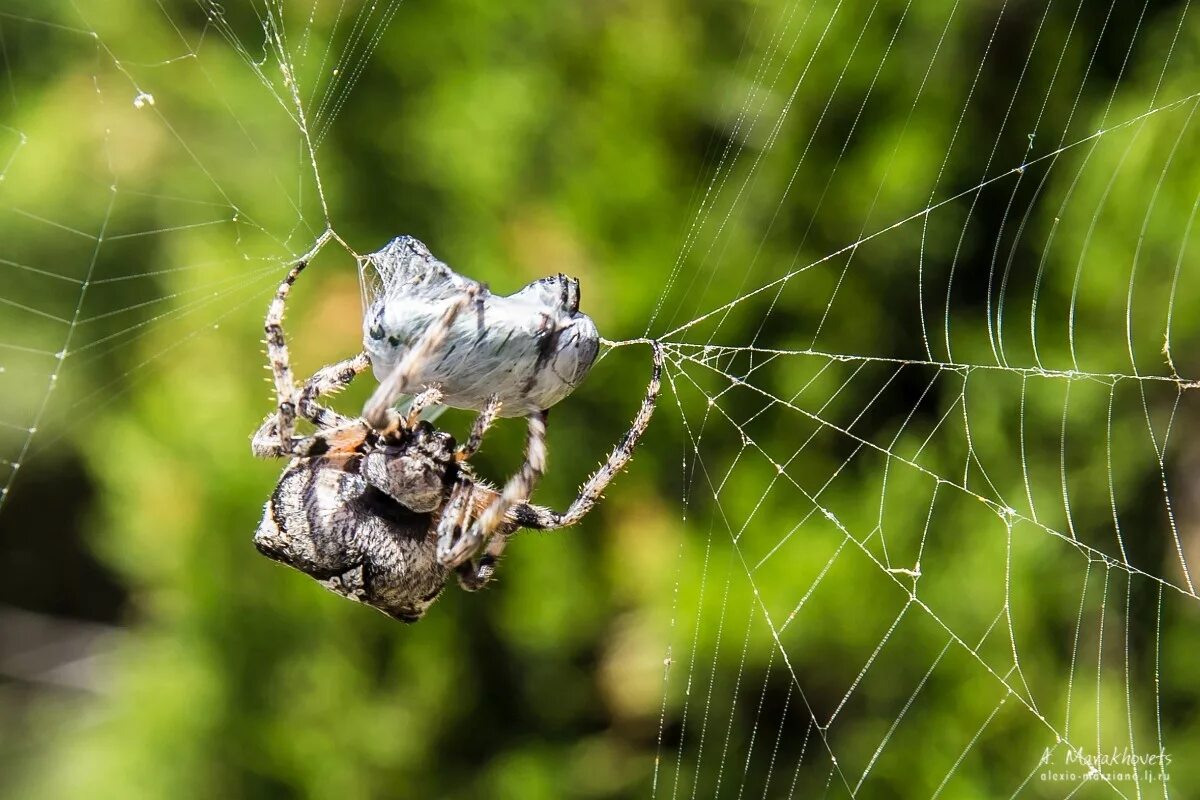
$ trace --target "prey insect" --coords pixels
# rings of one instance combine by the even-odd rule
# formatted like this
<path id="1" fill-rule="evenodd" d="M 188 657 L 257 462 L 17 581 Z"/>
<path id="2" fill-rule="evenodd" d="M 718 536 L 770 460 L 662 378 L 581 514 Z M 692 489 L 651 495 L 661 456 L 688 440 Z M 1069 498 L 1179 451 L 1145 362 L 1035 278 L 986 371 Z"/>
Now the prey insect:
<path id="1" fill-rule="evenodd" d="M 367 409 L 367 418 L 379 421 L 384 410 L 395 402 L 402 386 L 439 385 L 443 404 L 481 412 L 495 396 L 501 403 L 500 416 L 530 415 L 549 408 L 569 395 L 586 377 L 599 351 L 599 335 L 593 321 L 579 310 L 580 282 L 561 274 L 536 280 L 510 296 L 493 295 L 485 285 L 457 273 L 435 257 L 423 243 L 411 236 L 400 236 L 362 260 L 363 283 L 368 289 L 363 327 L 363 345 L 381 386 Z M 463 312 L 448 323 L 447 334 L 432 344 L 427 335 L 448 305 L 465 301 Z M 418 344 L 429 346 L 419 359 L 411 357 Z"/>
<path id="2" fill-rule="evenodd" d="M 372 364 L 368 352 L 320 369 L 300 387 L 294 381 L 282 322 L 291 286 L 307 264 L 301 260 L 289 273 L 269 305 L 265 326 L 269 362 L 274 381 L 277 406 L 253 436 L 252 449 L 257 457 L 291 459 L 266 505 L 254 539 L 257 549 L 271 558 L 306 573 L 336 593 L 374 607 L 403 622 L 415 622 L 438 597 L 452 573 L 469 592 L 483 587 L 491 577 L 509 536 L 521 528 L 549 530 L 575 525 L 592 509 L 611 480 L 627 465 L 654 412 L 664 358 L 661 345 L 653 341 L 653 368 L 645 396 L 631 426 L 607 459 L 582 485 L 570 506 L 562 513 L 528 502 L 530 493 L 545 469 L 545 407 L 516 395 L 507 396 L 529 420 L 522 467 L 499 490 L 476 476 L 469 463 L 495 419 L 507 411 L 499 385 L 485 400 L 464 444 L 420 418 L 421 412 L 472 380 L 443 366 L 430 368 L 430 360 L 450 342 L 462 341 L 455 325 L 463 317 L 477 317 L 476 325 L 488 326 L 488 306 L 474 286 L 444 298 L 380 385 L 387 395 L 416 393 L 411 407 L 404 415 L 374 395 L 360 417 L 348 418 L 318 401 L 346 387 Z M 309 436 L 296 435 L 297 419 L 307 420 L 317 429 Z M 510 364 L 513 372 L 531 374 L 526 363 Z M 438 374 L 443 380 L 431 382 L 427 375 Z M 455 369 L 468 370 L 469 358 Z M 395 370 L 407 376 L 396 381 Z"/>

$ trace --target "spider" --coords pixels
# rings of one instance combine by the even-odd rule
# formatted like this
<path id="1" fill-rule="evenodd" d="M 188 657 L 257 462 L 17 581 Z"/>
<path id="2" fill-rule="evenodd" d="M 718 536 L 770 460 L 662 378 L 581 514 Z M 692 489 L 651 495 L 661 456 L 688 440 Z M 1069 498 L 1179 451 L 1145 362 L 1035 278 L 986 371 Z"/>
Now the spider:
<path id="1" fill-rule="evenodd" d="M 463 444 L 419 418 L 423 410 L 445 398 L 441 386 L 425 385 L 404 415 L 388 405 L 371 416 L 350 419 L 316 402 L 344 388 L 371 365 L 367 353 L 321 368 L 299 388 L 294 382 L 282 324 L 288 292 L 308 262 L 302 260 L 291 269 L 269 305 L 265 326 L 268 357 L 278 405 L 253 436 L 252 451 L 260 458 L 291 458 L 267 504 L 253 540 L 262 554 L 308 574 L 333 592 L 374 607 L 403 623 L 417 622 L 440 594 L 452 572 L 464 590 L 477 591 L 489 581 L 509 536 L 520 528 L 550 530 L 576 525 L 594 506 L 609 482 L 626 466 L 651 419 L 660 387 L 663 353 L 661 344 L 653 341 L 653 372 L 643 401 L 630 427 L 604 464 L 583 483 L 571 505 L 562 513 L 527 502 L 530 491 L 545 470 L 545 408 L 529 413 L 523 465 L 499 490 L 476 477 L 468 462 L 481 446 L 491 423 L 503 413 L 504 401 L 497 393 L 488 397 Z M 394 369 L 414 375 L 445 342 L 461 312 L 478 304 L 479 289 L 469 286 L 445 306 Z M 312 422 L 317 432 L 308 436 L 295 435 L 297 416 Z M 409 393 L 410 380 L 392 381 L 392 393 Z"/>

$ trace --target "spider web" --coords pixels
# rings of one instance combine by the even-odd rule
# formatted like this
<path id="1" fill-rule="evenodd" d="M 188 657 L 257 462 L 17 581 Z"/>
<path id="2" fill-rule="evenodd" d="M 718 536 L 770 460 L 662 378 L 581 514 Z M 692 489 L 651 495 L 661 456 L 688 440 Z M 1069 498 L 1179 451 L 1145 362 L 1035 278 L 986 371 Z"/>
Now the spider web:
<path id="1" fill-rule="evenodd" d="M 1187 3 L 1146 22 L 1150 6 L 1080 5 L 903 10 L 898 17 L 835 5 L 789 8 L 758 31 L 759 44 L 743 61 L 752 81 L 706 185 L 650 330 L 675 343 L 671 380 L 688 439 L 684 504 L 695 527 L 708 530 L 701 556 L 691 541 L 681 550 L 674 628 L 666 666 L 655 796 L 873 796 L 889 787 L 906 796 L 1167 796 L 1161 774 L 1128 767 L 1171 750 L 1172 674 L 1161 654 L 1196 599 L 1189 456 L 1196 384 L 1177 356 L 1187 333 L 1175 305 L 1188 295 L 1191 229 L 1198 203 L 1191 157 L 1197 96 L 1179 47 L 1193 25 Z M 898 105 L 892 141 L 872 149 L 878 183 L 841 186 L 839 172 L 868 133 L 873 106 Z M 772 233 L 785 220 L 813 234 L 797 253 L 773 253 Z M 882 290 L 889 297 L 879 331 L 857 317 L 857 298 Z M 846 145 L 832 164 L 810 164 L 807 147 L 821 135 L 841 136 Z M 977 50 L 957 63 L 944 52 L 962 24 L 980 31 Z M 946 119 L 923 118 L 924 96 L 951 91 L 961 112 Z M 725 267 L 725 249 L 742 234 L 755 242 L 751 264 Z M 765 229 L 738 230 L 763 185 L 770 221 Z M 816 205 L 797 208 L 788 195 L 800 178 L 822 185 Z M 915 138 L 931 157 L 916 171 L 896 157 Z M 996 38 L 1014 13 L 1026 29 L 1020 48 Z M 879 88 L 897 68 L 917 77 L 888 98 Z M 888 196 L 897 181 L 916 184 L 907 210 Z M 1078 22 L 1090 13 L 1104 20 L 1090 40 Z M 1105 49 L 1118 67 L 1102 76 L 1096 64 Z M 1085 58 L 1086 68 L 1066 79 L 1062 63 Z M 842 223 L 835 234 L 820 228 L 830 212 Z M 1017 116 L 1036 119 L 1033 130 L 1008 124 Z M 796 106 L 820 110 L 793 124 Z M 833 681 L 823 666 L 832 659 L 842 667 Z M 825 36 L 843 25 L 858 34 Z M 946 693 L 945 681 L 971 688 Z"/>
<path id="2" fill-rule="evenodd" d="M 667 387 L 655 426 L 678 433 L 681 540 L 657 600 L 665 625 L 649 625 L 662 658 L 651 796 L 1166 797 L 1192 774 L 1183 753 L 1196 696 L 1186 647 L 1196 631 L 1196 363 L 1197 325 L 1186 304 L 1195 287 L 1197 43 L 1200 26 L 1189 3 L 914 4 L 830 1 L 756 6 L 725 84 L 674 262 L 661 266 L 662 292 L 638 327 L 667 343 Z M 6 72 L 0 140 L 0 371 L 0 513 L 25 468 L 80 431 L 216 325 L 254 326 L 285 265 L 306 253 L 347 257 L 359 231 L 329 203 L 327 186 L 346 180 L 329 141 L 340 120 L 357 119 L 353 92 L 381 47 L 404 35 L 391 24 L 414 10 L 399 3 L 219 4 L 149 4 L 138 31 L 108 23 L 104 6 L 12 4 L 0 11 L 0 50 L 7 64 L 35 46 L 51 60 L 40 74 Z M 51 102 L 76 111 L 81 125 L 64 137 L 45 108 L 23 103 L 62 73 Z M 253 75 L 256 95 L 222 91 L 232 75 Z M 210 144 L 240 140 L 244 152 L 215 150 Z"/>

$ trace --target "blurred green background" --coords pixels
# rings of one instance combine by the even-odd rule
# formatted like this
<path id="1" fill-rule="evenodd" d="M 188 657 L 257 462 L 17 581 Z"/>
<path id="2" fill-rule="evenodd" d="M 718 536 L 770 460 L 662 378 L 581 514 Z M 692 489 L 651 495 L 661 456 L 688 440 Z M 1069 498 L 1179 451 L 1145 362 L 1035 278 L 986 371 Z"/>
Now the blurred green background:
<path id="1" fill-rule="evenodd" d="M 1028 797 L 1193 796 L 1200 785 L 1196 575 L 1200 514 L 1195 246 L 1199 21 L 1186 2 L 975 3 L 845 2 L 358 3 L 0 2 L 0 479 L 9 490 L 0 502 L 0 790 L 13 797 Z M 487 592 L 448 591 L 419 626 L 403 627 L 257 555 L 251 533 L 282 465 L 251 459 L 247 438 L 272 406 L 261 342 L 262 316 L 275 284 L 327 225 L 364 254 L 402 232 L 418 236 L 444 261 L 505 293 L 559 270 L 582 279 L 584 308 L 610 340 L 664 335 L 671 355 L 666 392 L 634 464 L 578 530 L 517 537 Z M 647 347 L 616 348 L 551 418 L 549 471 L 536 497 L 559 508 L 628 426 L 650 367 Z M 331 244 L 297 285 L 286 322 L 298 375 L 357 352 L 361 296 L 353 258 Z M 1169 781 L 1066 778 L 1072 749 L 1170 755 Z M 488 440 L 477 469 L 498 480 L 517 466 L 523 426 L 507 422 Z M 471 417 L 452 410 L 437 422 L 462 436 Z M 366 379 L 336 404 L 354 410 L 370 390 Z"/>

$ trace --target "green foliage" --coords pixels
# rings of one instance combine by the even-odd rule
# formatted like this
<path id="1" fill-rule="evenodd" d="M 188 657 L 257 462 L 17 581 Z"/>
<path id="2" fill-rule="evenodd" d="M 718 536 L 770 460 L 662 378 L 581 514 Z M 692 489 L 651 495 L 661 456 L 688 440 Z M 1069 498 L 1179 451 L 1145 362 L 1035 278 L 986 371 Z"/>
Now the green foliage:
<path id="1" fill-rule="evenodd" d="M 671 385 L 636 461 L 579 530 L 514 539 L 493 588 L 474 596 L 450 590 L 418 627 L 404 628 L 256 555 L 249 538 L 281 466 L 251 459 L 247 437 L 272 406 L 260 351 L 262 313 L 288 259 L 308 249 L 326 221 L 300 130 L 257 78 L 286 91 L 255 19 L 228 12 L 242 53 L 183 2 L 159 8 L 111 0 L 79 10 L 20 9 L 2 22 L 17 105 L 9 125 L 29 137 L 5 176 L 3 202 L 105 237 L 105 245 L 24 220 L 5 231 L 7 255 L 85 281 L 140 275 L 95 286 L 80 332 L 37 441 L 54 441 L 29 468 L 53 476 L 72 456 L 84 460 L 96 490 L 86 540 L 128 592 L 123 637 L 96 697 L 37 701 L 25 715 L 31 745 L 1 723 L 5 787 L 22 797 L 613 797 L 724 792 L 787 796 L 802 751 L 795 796 L 846 795 L 869 766 L 860 798 L 928 795 L 1008 797 L 1059 734 L 1148 752 L 1196 750 L 1195 702 L 1194 607 L 1146 576 L 1183 586 L 1153 452 L 1179 393 L 1176 382 L 1068 380 L 1051 370 L 1162 374 L 1166 308 L 1193 294 L 1184 253 L 1196 182 L 1194 103 L 1174 107 L 1030 166 L 1028 176 L 962 198 L 842 253 L 846 246 L 1057 147 L 1184 95 L 1200 29 L 1187 18 L 1168 80 L 1157 84 L 1179 14 L 1161 10 L 1145 21 L 1127 75 L 1084 75 L 1096 31 L 1071 31 L 1071 8 L 1052 11 L 1034 41 L 1028 9 L 1002 17 L 1001 37 L 1028 66 L 1018 92 L 1019 66 L 982 60 L 996 9 L 967 3 L 947 26 L 947 4 L 879 1 L 796 8 L 785 3 L 405 3 L 354 85 L 306 106 L 329 222 L 360 253 L 411 232 L 449 263 L 503 292 L 558 270 L 581 277 L 584 307 L 610 340 L 672 331 Z M 560 507 L 629 423 L 650 365 L 647 348 L 616 349 L 551 417 L 551 466 L 538 498 Z M 297 284 L 287 324 L 298 374 L 353 353 L 359 337 L 359 291 L 352 259 L 330 246 Z M 326 81 L 352 21 L 320 3 L 307 50 L 333 57 L 296 59 L 299 87 Z M 8 273 L 0 296 L 70 318 L 79 285 Z M 1179 375 L 1196 375 L 1197 317 L 1177 307 L 1168 348 Z M 520 426 L 504 425 L 478 460 L 482 473 L 500 477 L 516 466 Z M 870 362 L 806 356 L 702 358 L 702 345 L 757 346 L 879 358 Z M 50 322 L 3 314 L 0 340 L 40 342 L 60 335 Z M 33 409 L 41 386 L 8 379 L 5 402 Z M 809 264 L 791 279 L 683 330 L 683 325 Z M 1028 239 L 995 227 L 1009 197 Z M 1007 302 L 984 307 L 1012 263 Z M 310 10 L 288 7 L 285 24 L 298 36 Z M 98 36 L 19 23 L 45 17 Z M 134 109 L 132 84 L 154 95 L 154 107 Z M 451 411 L 438 422 L 463 432 L 470 417 Z M 1200 779 L 1180 756 L 1174 782 Z M 366 388 L 337 401 L 352 410 Z"/>

